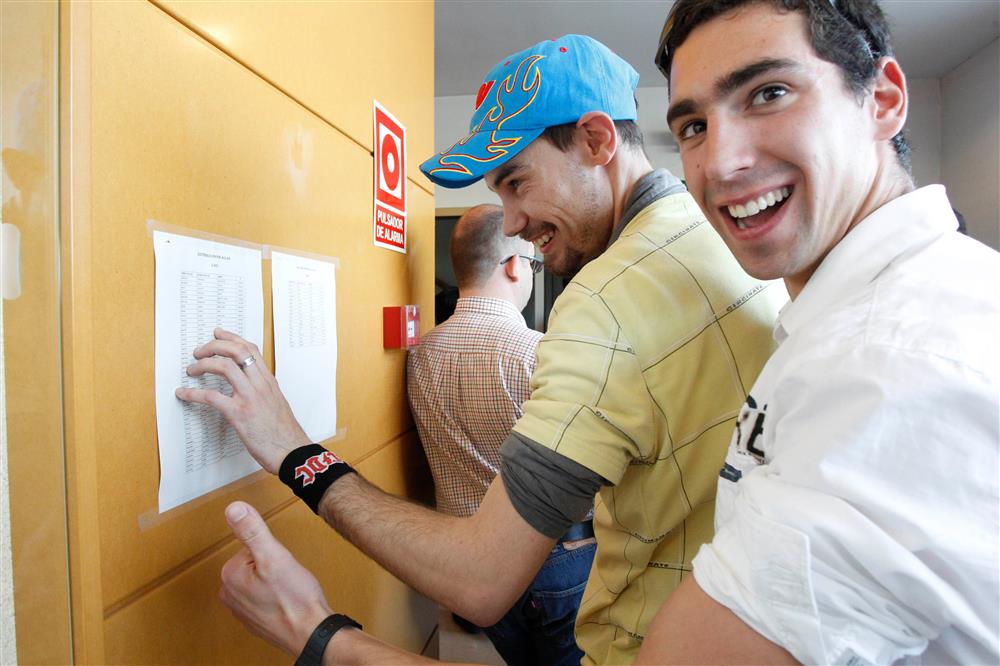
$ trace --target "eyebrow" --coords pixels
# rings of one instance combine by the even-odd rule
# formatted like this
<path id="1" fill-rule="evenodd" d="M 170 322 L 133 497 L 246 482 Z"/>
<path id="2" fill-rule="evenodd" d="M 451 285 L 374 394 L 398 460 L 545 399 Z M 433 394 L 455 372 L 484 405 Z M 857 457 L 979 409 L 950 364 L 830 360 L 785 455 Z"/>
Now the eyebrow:
<path id="1" fill-rule="evenodd" d="M 492 184 L 487 183 L 489 189 L 495 191 L 500 188 L 505 180 L 514 172 L 522 166 L 513 159 L 512 159 L 496 169 L 497 173 Z"/>
<path id="2" fill-rule="evenodd" d="M 713 87 L 713 98 L 718 99 L 729 95 L 740 87 L 764 73 L 780 70 L 788 70 L 797 69 L 801 67 L 796 61 L 786 59 L 765 58 L 742 67 L 717 79 Z M 698 106 L 692 98 L 685 98 L 670 106 L 666 119 L 669 127 L 676 118 L 694 113 Z"/>

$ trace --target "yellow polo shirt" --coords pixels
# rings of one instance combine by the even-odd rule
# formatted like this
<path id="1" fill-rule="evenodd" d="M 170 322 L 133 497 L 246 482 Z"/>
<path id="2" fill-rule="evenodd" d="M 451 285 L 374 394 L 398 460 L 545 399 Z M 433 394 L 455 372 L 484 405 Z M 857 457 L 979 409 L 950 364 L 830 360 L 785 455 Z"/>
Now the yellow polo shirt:
<path id="1" fill-rule="evenodd" d="M 739 408 L 774 346 L 771 333 L 778 309 L 788 299 L 781 283 L 760 282 L 745 274 L 687 192 L 657 199 L 632 219 L 609 249 L 579 272 L 554 304 L 548 331 L 537 348 L 538 366 L 532 377 L 532 394 L 514 431 L 596 472 L 611 483 L 599 492 L 594 519 L 598 550 L 576 623 L 577 642 L 585 654 L 584 663 L 620 664 L 634 661 L 648 624 L 664 600 L 688 572 L 699 546 L 711 539 L 716 484 Z"/>

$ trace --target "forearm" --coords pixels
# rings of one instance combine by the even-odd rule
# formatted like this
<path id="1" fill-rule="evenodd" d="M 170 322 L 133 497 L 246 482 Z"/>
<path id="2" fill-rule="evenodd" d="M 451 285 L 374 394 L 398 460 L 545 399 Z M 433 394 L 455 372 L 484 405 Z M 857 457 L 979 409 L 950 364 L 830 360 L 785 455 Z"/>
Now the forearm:
<path id="1" fill-rule="evenodd" d="M 423 594 L 478 624 L 489 625 L 501 617 L 528 585 L 540 566 L 551 545 L 530 548 L 516 528 L 534 531 L 529 527 L 508 524 L 521 520 L 517 515 L 484 521 L 481 515 L 465 518 L 448 516 L 390 495 L 373 486 L 358 475 L 351 474 L 335 482 L 324 496 L 320 506 L 320 515 L 343 536 L 393 574 Z M 503 491 L 502 486 L 490 488 L 488 495 Z"/>
<path id="2" fill-rule="evenodd" d="M 342 629 L 334 635 L 323 654 L 323 666 L 372 664 L 379 665 L 415 664 L 438 663 L 432 660 L 385 643 L 362 631 L 355 629 Z"/>
<path id="3" fill-rule="evenodd" d="M 713 599 L 700 588 L 693 576 L 688 576 L 674 591 L 663 604 L 651 623 L 635 663 L 660 665 L 729 664 L 749 665 L 753 664 L 790 665 L 798 663 L 783 647 L 771 642 L 742 622 L 733 612 Z"/>

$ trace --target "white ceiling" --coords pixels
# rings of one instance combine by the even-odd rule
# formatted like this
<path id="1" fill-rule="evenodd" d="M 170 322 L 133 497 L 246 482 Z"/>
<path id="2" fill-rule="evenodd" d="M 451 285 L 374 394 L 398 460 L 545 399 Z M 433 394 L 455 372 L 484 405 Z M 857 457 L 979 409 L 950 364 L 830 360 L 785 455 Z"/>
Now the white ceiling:
<path id="1" fill-rule="evenodd" d="M 470 95 L 478 88 L 485 73 L 502 58 L 540 41 L 570 33 L 586 34 L 600 40 L 633 65 L 640 73 L 640 86 L 659 86 L 666 83 L 652 62 L 662 24 L 673 2 L 665 0 L 435 0 L 436 39 L 435 96 Z M 896 54 L 909 78 L 940 78 L 1000 36 L 1000 0 L 883 0 L 881 4 L 889 17 Z"/>

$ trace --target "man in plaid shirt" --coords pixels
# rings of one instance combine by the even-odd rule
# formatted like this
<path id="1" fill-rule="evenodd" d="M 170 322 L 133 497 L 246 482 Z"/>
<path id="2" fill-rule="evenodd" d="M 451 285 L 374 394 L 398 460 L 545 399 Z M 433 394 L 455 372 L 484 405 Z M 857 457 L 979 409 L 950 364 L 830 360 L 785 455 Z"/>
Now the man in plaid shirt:
<path id="1" fill-rule="evenodd" d="M 502 233 L 503 211 L 498 205 L 480 205 L 463 214 L 452 234 L 450 252 L 460 294 L 454 314 L 422 339 L 422 343 L 408 354 L 407 383 L 410 404 L 435 482 L 438 510 L 453 516 L 473 516 L 500 467 L 500 447 L 523 412 L 520 405 L 530 397 L 529 380 L 536 364 L 535 349 L 542 334 L 527 327 L 521 312 L 531 297 L 534 271 L 542 266 L 533 256 L 533 245 L 519 238 L 509 238 Z M 582 655 L 574 640 L 573 625 L 596 548 L 590 521 L 576 524 L 555 546 L 527 591 L 500 621 L 484 631 L 508 664 L 578 664 Z"/>

